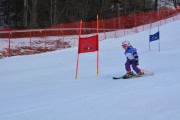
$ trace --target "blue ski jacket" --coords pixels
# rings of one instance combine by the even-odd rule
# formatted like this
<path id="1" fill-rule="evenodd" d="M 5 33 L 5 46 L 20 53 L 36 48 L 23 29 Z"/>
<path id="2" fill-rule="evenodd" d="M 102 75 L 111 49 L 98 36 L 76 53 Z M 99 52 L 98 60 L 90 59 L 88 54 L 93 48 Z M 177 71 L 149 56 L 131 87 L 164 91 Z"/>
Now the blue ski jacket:
<path id="1" fill-rule="evenodd" d="M 130 47 L 123 53 L 126 55 L 126 56 L 128 60 L 138 60 L 138 56 L 136 48 Z"/>

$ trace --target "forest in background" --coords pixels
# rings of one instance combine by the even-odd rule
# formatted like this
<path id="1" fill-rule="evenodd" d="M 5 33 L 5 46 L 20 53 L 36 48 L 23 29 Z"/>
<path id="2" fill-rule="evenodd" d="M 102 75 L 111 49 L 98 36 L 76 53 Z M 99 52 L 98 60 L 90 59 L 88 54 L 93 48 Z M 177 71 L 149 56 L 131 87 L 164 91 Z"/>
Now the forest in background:
<path id="1" fill-rule="evenodd" d="M 99 19 L 105 19 L 126 15 L 133 13 L 137 13 L 151 11 L 163 8 L 170 8 L 174 7 L 176 9 L 180 2 L 180 0 L 0 0 L 0 27 L 5 27 L 28 28 L 41 28 L 50 26 L 55 25 L 61 23 L 68 23 L 80 21 L 81 19 L 88 22 L 96 20 L 96 15 L 98 14 L 99 15 Z"/>

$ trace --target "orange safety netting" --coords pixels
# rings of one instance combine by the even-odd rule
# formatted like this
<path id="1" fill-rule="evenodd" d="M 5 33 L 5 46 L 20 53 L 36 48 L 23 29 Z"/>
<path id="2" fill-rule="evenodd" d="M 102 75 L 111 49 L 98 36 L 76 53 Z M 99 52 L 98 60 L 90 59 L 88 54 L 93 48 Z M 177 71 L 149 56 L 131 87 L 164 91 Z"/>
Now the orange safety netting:
<path id="1" fill-rule="evenodd" d="M 142 25 L 151 23 L 168 18 L 177 14 L 179 11 L 171 9 L 164 9 L 160 10 L 151 12 L 144 13 L 144 12 L 137 14 L 132 14 L 115 18 L 102 20 L 99 20 L 99 32 L 103 32 L 114 31 L 118 29 L 124 29 L 136 27 Z M 10 37 L 12 38 L 16 38 L 33 37 L 52 36 L 72 35 L 78 35 L 79 33 L 79 26 L 80 22 L 73 22 L 75 23 L 71 23 L 61 24 L 55 25 L 51 27 L 42 29 L 18 29 L 14 28 L 8 29 L 10 28 L 5 29 L 1 29 L 0 36 L 0 38 L 8 38 L 9 36 L 9 32 L 7 31 L 11 31 Z M 91 21 L 93 22 L 83 22 L 82 25 L 82 34 L 89 34 L 94 33 L 96 32 L 95 27 L 96 29 L 96 21 Z M 6 31 L 6 33 L 1 32 L 3 31 Z"/>

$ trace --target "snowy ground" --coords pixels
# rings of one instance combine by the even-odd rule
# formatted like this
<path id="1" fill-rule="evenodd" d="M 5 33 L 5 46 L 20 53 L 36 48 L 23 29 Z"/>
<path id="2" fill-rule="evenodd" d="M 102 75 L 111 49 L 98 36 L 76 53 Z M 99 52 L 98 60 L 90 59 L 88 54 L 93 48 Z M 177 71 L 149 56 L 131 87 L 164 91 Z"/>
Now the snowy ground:
<path id="1" fill-rule="evenodd" d="M 126 37 L 110 39 L 100 42 L 99 61 L 99 77 L 96 76 L 96 53 L 80 54 L 79 71 L 78 80 L 75 79 L 75 73 L 77 54 L 77 47 L 53 52 L 35 55 L 11 57 L 9 58 L 0 59 L 0 120 L 179 120 L 180 118 L 180 67 L 179 63 L 180 55 L 180 31 L 178 27 L 180 24 L 180 20 L 160 27 L 161 48 L 161 52 L 158 51 L 158 41 L 152 42 L 151 45 L 151 51 L 148 50 L 148 39 L 149 31 L 146 31 Z M 121 75 L 125 73 L 124 67 L 125 57 L 120 43 L 124 40 L 129 40 L 133 46 L 138 49 L 140 60 L 140 67 L 155 73 L 153 76 L 126 80 L 112 80 L 112 76 Z M 151 31 L 157 31 L 157 27 Z"/>

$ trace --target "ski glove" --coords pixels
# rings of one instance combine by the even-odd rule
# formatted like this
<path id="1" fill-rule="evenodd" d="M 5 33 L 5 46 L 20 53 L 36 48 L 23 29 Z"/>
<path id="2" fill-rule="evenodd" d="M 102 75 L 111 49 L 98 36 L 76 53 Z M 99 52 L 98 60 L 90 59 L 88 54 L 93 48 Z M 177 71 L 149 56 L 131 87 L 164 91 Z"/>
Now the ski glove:
<path id="1" fill-rule="evenodd" d="M 139 61 L 137 60 L 135 60 L 135 65 L 139 65 Z"/>

